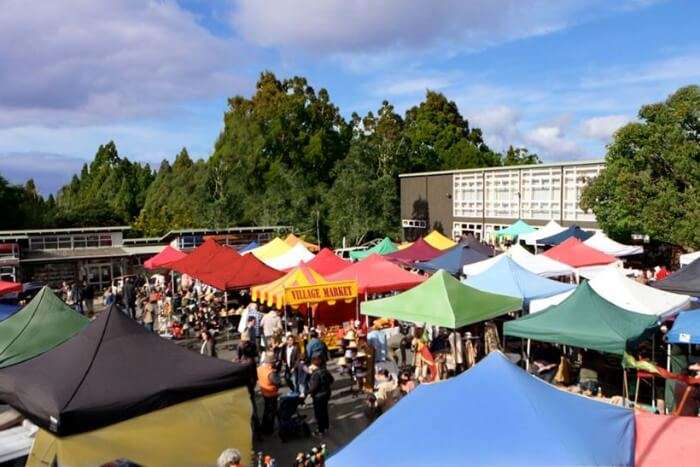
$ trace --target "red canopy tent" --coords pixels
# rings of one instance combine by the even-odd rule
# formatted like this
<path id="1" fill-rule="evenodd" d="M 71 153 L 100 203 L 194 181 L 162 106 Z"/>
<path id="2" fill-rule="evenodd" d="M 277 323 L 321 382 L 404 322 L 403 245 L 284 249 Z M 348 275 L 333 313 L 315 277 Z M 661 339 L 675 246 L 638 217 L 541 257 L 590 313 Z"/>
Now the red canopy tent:
<path id="1" fill-rule="evenodd" d="M 391 261 L 409 265 L 419 261 L 428 261 L 444 253 L 445 252 L 432 246 L 421 237 L 408 247 L 383 256 L 385 258 Z"/>
<path id="2" fill-rule="evenodd" d="M 337 273 L 326 276 L 326 279 L 330 281 L 349 280 L 355 280 L 358 285 L 358 290 L 359 294 L 381 293 L 393 291 L 401 291 L 409 289 L 425 281 L 427 277 L 408 272 L 377 254 L 372 254 L 366 258 L 345 268 Z"/>
<path id="3" fill-rule="evenodd" d="M 151 270 L 156 269 L 162 268 L 169 263 L 177 261 L 187 256 L 187 254 L 168 245 L 162 250 L 157 254 L 153 256 L 144 262 L 144 267 Z"/>
<path id="4" fill-rule="evenodd" d="M 696 417 L 671 416 L 657 415 L 645 412 L 635 412 L 635 421 L 636 440 L 635 445 L 635 466 L 648 466 L 671 465 L 676 467 L 697 465 L 700 458 L 700 420 Z"/>
<path id="5" fill-rule="evenodd" d="M 174 262 L 166 264 L 165 267 L 193 277 L 220 290 L 225 290 L 239 288 L 244 288 L 254 285 L 266 283 L 281 277 L 283 273 L 267 266 L 252 255 L 242 256 L 231 248 L 219 245 L 214 239 L 206 239 L 204 243 L 183 258 Z"/>
<path id="6" fill-rule="evenodd" d="M 577 238 L 571 237 L 558 245 L 548 250 L 542 254 L 550 258 L 574 267 L 582 267 L 611 264 L 618 259 L 586 245 Z"/>
<path id="7" fill-rule="evenodd" d="M 352 264 L 336 255 L 333 251 L 327 248 L 323 248 L 313 259 L 305 263 L 304 264 L 325 277 L 326 276 L 340 271 L 346 268 Z"/>
<path id="8" fill-rule="evenodd" d="M 22 292 L 22 285 L 21 283 L 6 281 L 0 281 L 0 296 L 7 293 Z"/>

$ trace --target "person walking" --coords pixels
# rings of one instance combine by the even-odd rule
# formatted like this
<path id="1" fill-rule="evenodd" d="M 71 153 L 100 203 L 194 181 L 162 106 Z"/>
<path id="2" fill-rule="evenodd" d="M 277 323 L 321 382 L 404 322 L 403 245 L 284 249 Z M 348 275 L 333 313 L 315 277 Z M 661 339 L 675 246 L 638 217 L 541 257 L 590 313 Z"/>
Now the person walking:
<path id="1" fill-rule="evenodd" d="M 313 355 L 317 353 L 320 355 L 324 363 L 328 361 L 328 357 L 329 353 L 326 345 L 319 337 L 318 333 L 316 329 L 311 329 L 309 335 L 310 339 L 306 346 L 306 350 L 307 358 L 310 361 Z"/>
<path id="2" fill-rule="evenodd" d="M 313 401 L 314 414 L 317 424 L 317 432 L 314 434 L 319 437 L 324 436 L 329 428 L 329 421 L 328 406 L 332 391 L 332 386 L 334 379 L 330 372 L 326 369 L 324 356 L 319 352 L 313 354 L 311 359 L 312 363 L 310 368 L 311 374 L 308 391 Z"/>
<path id="3" fill-rule="evenodd" d="M 145 328 L 153 333 L 154 328 L 155 304 L 149 301 L 149 302 L 145 304 L 144 308 L 143 317 L 143 323 Z"/>
<path id="4" fill-rule="evenodd" d="M 206 330 L 202 330 L 200 335 L 202 340 L 202 345 L 200 349 L 200 354 L 212 357 L 217 357 L 216 342 L 213 336 Z"/>
<path id="5" fill-rule="evenodd" d="M 125 308 L 126 313 L 131 319 L 135 319 L 136 313 L 136 305 L 137 295 L 135 286 L 131 278 L 126 278 L 123 286 L 122 295 L 123 304 Z"/>
<path id="6" fill-rule="evenodd" d="M 84 309 L 87 317 L 92 318 L 94 314 L 94 306 L 95 290 L 93 285 L 83 281 L 83 292 L 82 296 L 84 304 Z"/>
<path id="7" fill-rule="evenodd" d="M 297 390 L 297 374 L 296 370 L 300 357 L 299 349 L 294 340 L 294 336 L 290 334 L 286 335 L 286 340 L 282 355 L 284 371 L 284 376 L 287 386 L 293 391 Z"/>
<path id="8" fill-rule="evenodd" d="M 280 379 L 278 374 L 274 367 L 274 358 L 271 354 L 266 352 L 263 357 L 262 362 L 257 369 L 258 382 L 264 401 L 264 408 L 261 426 L 261 430 L 263 434 L 271 434 L 274 430 L 274 423 L 277 413 L 277 405 L 280 383 Z"/>
<path id="9" fill-rule="evenodd" d="M 70 296 L 70 300 L 73 304 L 74 308 L 78 313 L 83 314 L 84 312 L 82 304 L 83 300 L 82 289 L 79 282 L 75 281 L 71 287 Z"/>
<path id="10" fill-rule="evenodd" d="M 262 328 L 264 347 L 266 351 L 272 351 L 274 346 L 273 342 L 275 334 L 283 331 L 282 321 L 277 310 L 272 309 L 262 317 L 260 324 Z"/>

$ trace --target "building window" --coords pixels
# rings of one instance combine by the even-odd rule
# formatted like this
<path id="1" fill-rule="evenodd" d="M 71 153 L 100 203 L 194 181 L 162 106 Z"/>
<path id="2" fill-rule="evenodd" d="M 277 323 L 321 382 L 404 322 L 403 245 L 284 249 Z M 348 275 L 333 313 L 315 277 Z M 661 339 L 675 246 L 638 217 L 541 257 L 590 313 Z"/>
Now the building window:
<path id="1" fill-rule="evenodd" d="M 519 170 L 511 170 L 487 172 L 484 174 L 485 186 L 485 198 L 486 200 L 484 212 L 485 217 L 506 218 L 519 218 L 519 187 L 520 183 L 519 174 Z"/>
<path id="2" fill-rule="evenodd" d="M 199 246 L 203 243 L 203 237 L 200 235 L 184 235 L 178 238 L 178 245 L 179 249 L 184 250 L 193 249 Z"/>
<path id="3" fill-rule="evenodd" d="M 510 225 L 502 224 L 485 224 L 484 227 L 484 239 L 487 240 L 494 240 L 493 234 L 498 231 L 506 228 Z"/>
<path id="4" fill-rule="evenodd" d="M 483 232 L 482 225 L 477 223 L 453 222 L 453 239 L 459 239 L 463 235 L 471 234 L 479 240 L 481 240 L 483 236 Z"/>
<path id="5" fill-rule="evenodd" d="M 520 217 L 526 219 L 540 219 L 545 220 L 561 218 L 561 169 L 557 167 L 555 168 L 531 169 L 524 169 L 521 173 L 521 210 Z"/>
<path id="6" fill-rule="evenodd" d="M 458 173 L 453 175 L 453 217 L 481 217 L 483 213 L 483 173 L 478 172 L 474 173 Z"/>
<path id="7" fill-rule="evenodd" d="M 415 228 L 424 229 L 428 226 L 425 220 L 406 219 L 402 219 L 402 227 L 405 228 Z"/>
<path id="8" fill-rule="evenodd" d="M 564 220 L 571 221 L 590 221 L 594 222 L 596 219 L 594 213 L 586 213 L 581 209 L 579 204 L 582 191 L 591 179 L 597 177 L 603 168 L 602 164 L 596 165 L 565 167 L 563 181 L 564 190 L 563 213 Z"/>

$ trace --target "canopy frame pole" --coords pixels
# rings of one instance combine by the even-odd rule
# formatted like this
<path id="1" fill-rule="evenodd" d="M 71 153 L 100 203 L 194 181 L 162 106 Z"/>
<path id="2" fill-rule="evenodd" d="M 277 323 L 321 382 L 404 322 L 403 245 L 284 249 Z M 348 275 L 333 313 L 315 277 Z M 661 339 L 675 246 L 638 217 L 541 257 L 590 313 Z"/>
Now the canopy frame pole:
<path id="1" fill-rule="evenodd" d="M 365 317 L 366 325 L 367 329 L 369 329 L 369 315 L 366 315 Z M 368 300 L 368 295 L 367 290 L 365 290 L 364 295 L 364 301 L 367 302 Z"/>
<path id="2" fill-rule="evenodd" d="M 628 408 L 629 399 L 628 401 L 629 391 L 627 377 L 627 368 L 623 369 L 623 390 L 624 406 Z"/>
<path id="3" fill-rule="evenodd" d="M 457 376 L 458 372 L 457 371 L 458 366 L 457 357 L 457 348 L 459 336 L 457 329 L 453 330 L 454 343 L 453 347 L 454 369 L 454 376 Z"/>
<path id="4" fill-rule="evenodd" d="M 655 376 L 652 374 L 651 382 L 652 386 L 652 407 L 656 413 L 656 401 L 655 380 Z M 652 362 L 655 366 L 656 365 L 655 354 L 655 333 L 652 337 Z"/>
<path id="5" fill-rule="evenodd" d="M 527 341 L 526 348 L 526 352 L 525 368 L 529 373 L 530 365 L 530 361 L 531 343 L 531 339 L 528 338 Z"/>

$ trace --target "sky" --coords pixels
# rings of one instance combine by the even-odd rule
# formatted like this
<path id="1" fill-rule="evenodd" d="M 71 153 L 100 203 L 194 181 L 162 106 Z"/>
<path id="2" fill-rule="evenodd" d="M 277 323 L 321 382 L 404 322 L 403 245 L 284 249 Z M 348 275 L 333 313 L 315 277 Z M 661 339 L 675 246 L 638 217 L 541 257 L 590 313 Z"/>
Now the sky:
<path id="1" fill-rule="evenodd" d="M 547 162 L 602 158 L 615 130 L 635 118 L 641 105 L 660 101 L 681 86 L 700 83 L 700 2 L 649 0 L 336 0 L 60 0 L 0 0 L 0 174 L 16 184 L 34 178 L 43 194 L 55 192 L 107 141 L 114 140 L 122 156 L 156 165 L 186 146 L 192 156 L 206 158 L 211 154 L 230 96 L 252 95 L 259 72 L 270 69 L 281 78 L 304 75 L 315 89 L 326 88 L 345 116 L 377 109 L 386 98 L 401 112 L 420 102 L 428 89 L 440 91 L 456 103 L 471 125 L 482 128 L 487 144 L 499 151 L 511 145 L 529 148 Z"/>

